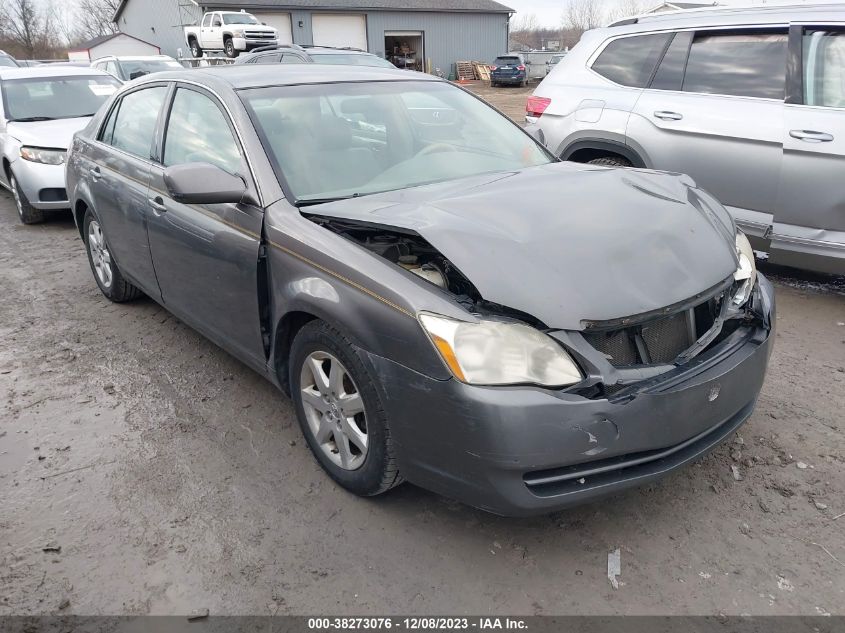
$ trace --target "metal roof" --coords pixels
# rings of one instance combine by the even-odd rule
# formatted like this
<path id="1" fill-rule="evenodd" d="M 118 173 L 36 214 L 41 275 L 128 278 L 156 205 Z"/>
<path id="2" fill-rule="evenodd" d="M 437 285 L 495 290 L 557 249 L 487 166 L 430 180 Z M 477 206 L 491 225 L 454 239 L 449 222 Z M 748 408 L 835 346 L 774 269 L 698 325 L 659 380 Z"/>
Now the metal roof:
<path id="1" fill-rule="evenodd" d="M 198 4 L 209 10 L 234 8 L 250 10 L 263 9 L 301 9 L 352 10 L 356 11 L 377 10 L 412 11 L 457 12 L 510 13 L 514 10 L 493 0 L 198 0 Z"/>

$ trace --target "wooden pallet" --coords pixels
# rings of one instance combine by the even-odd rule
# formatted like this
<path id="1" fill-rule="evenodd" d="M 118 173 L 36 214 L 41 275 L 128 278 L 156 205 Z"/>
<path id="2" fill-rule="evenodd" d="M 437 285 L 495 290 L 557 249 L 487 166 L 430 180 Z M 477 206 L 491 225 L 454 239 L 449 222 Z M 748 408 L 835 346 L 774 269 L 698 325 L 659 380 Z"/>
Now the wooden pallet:
<path id="1" fill-rule="evenodd" d="M 476 79 L 486 81 L 490 81 L 490 72 L 489 67 L 486 63 L 478 62 L 473 61 L 472 64 L 474 70 L 474 74 Z"/>
<path id="2" fill-rule="evenodd" d="M 475 73 L 472 62 L 468 61 L 457 61 L 456 64 L 457 80 L 475 80 Z"/>

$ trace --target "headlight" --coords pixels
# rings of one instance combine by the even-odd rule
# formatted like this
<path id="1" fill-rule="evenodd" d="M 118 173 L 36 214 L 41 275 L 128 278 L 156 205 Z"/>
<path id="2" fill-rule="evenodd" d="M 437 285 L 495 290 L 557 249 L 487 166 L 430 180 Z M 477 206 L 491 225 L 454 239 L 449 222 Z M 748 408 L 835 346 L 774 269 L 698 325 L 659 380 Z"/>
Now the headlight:
<path id="1" fill-rule="evenodd" d="M 66 150 L 46 149 L 25 146 L 20 148 L 20 156 L 24 159 L 33 162 L 51 165 L 60 165 L 65 162 Z"/>
<path id="2" fill-rule="evenodd" d="M 528 383 L 551 387 L 559 387 L 574 384 L 582 379 L 581 371 L 562 347 L 553 339 L 528 325 L 485 320 L 477 323 L 466 322 L 428 313 L 420 313 L 419 319 L 441 356 L 456 378 L 467 383 L 489 385 L 522 384 Z"/>
<path id="3" fill-rule="evenodd" d="M 236 29 L 232 31 L 233 36 L 239 38 L 240 38 L 244 37 L 244 30 L 242 29 Z"/>
<path id="4" fill-rule="evenodd" d="M 744 233 L 737 231 L 736 238 L 736 247 L 739 260 L 739 266 L 733 275 L 736 282 L 742 282 L 740 287 L 733 296 L 733 302 L 737 307 L 745 304 L 750 297 L 757 278 L 756 264 L 753 250 L 748 239 Z"/>

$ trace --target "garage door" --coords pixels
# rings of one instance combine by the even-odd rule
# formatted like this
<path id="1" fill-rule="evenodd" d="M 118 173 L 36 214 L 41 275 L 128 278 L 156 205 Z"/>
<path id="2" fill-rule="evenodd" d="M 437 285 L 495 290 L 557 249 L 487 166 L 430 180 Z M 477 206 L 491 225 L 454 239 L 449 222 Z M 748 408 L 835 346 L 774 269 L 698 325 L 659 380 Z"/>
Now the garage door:
<path id="1" fill-rule="evenodd" d="M 277 29 L 280 44 L 293 44 L 290 13 L 256 13 L 257 20 Z"/>
<path id="2" fill-rule="evenodd" d="M 365 15 L 358 15 L 320 14 L 314 13 L 312 17 L 312 24 L 313 44 L 323 46 L 350 47 L 367 50 L 367 42 L 366 19 Z"/>

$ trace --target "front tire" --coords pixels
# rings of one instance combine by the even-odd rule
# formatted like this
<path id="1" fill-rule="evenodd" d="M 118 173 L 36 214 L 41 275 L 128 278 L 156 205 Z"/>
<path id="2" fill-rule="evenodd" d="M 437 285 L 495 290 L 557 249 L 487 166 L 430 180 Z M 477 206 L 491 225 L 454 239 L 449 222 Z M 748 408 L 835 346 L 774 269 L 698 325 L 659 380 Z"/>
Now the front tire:
<path id="1" fill-rule="evenodd" d="M 234 58 L 238 56 L 238 51 L 236 50 L 232 39 L 229 38 L 224 41 L 224 47 L 225 55 L 229 58 Z"/>
<path id="2" fill-rule="evenodd" d="M 84 216 L 83 225 L 83 233 L 90 266 L 96 282 L 104 296 L 113 302 L 120 303 L 136 299 L 142 294 L 138 288 L 125 280 L 119 268 L 113 259 L 104 233 L 98 217 L 89 209 Z"/>
<path id="3" fill-rule="evenodd" d="M 607 157 L 599 158 L 588 161 L 588 164 L 598 165 L 612 167 L 632 167 L 631 163 L 625 159 L 620 157 L 613 157 L 609 156 Z"/>
<path id="4" fill-rule="evenodd" d="M 289 368 L 289 385 L 301 429 L 314 456 L 331 478 L 344 488 L 360 496 L 373 496 L 383 493 L 402 482 L 393 449 L 386 415 L 372 375 L 359 352 L 343 334 L 323 321 L 315 320 L 305 325 L 297 334 L 291 346 Z"/>
<path id="5" fill-rule="evenodd" d="M 10 174 L 9 181 L 15 201 L 20 220 L 24 224 L 29 225 L 43 222 L 46 218 L 45 212 L 32 206 L 23 190 L 13 174 Z"/>
<path id="6" fill-rule="evenodd" d="M 191 39 L 189 43 L 192 56 L 195 58 L 201 58 L 203 55 L 203 49 L 199 45 L 196 39 Z"/>

